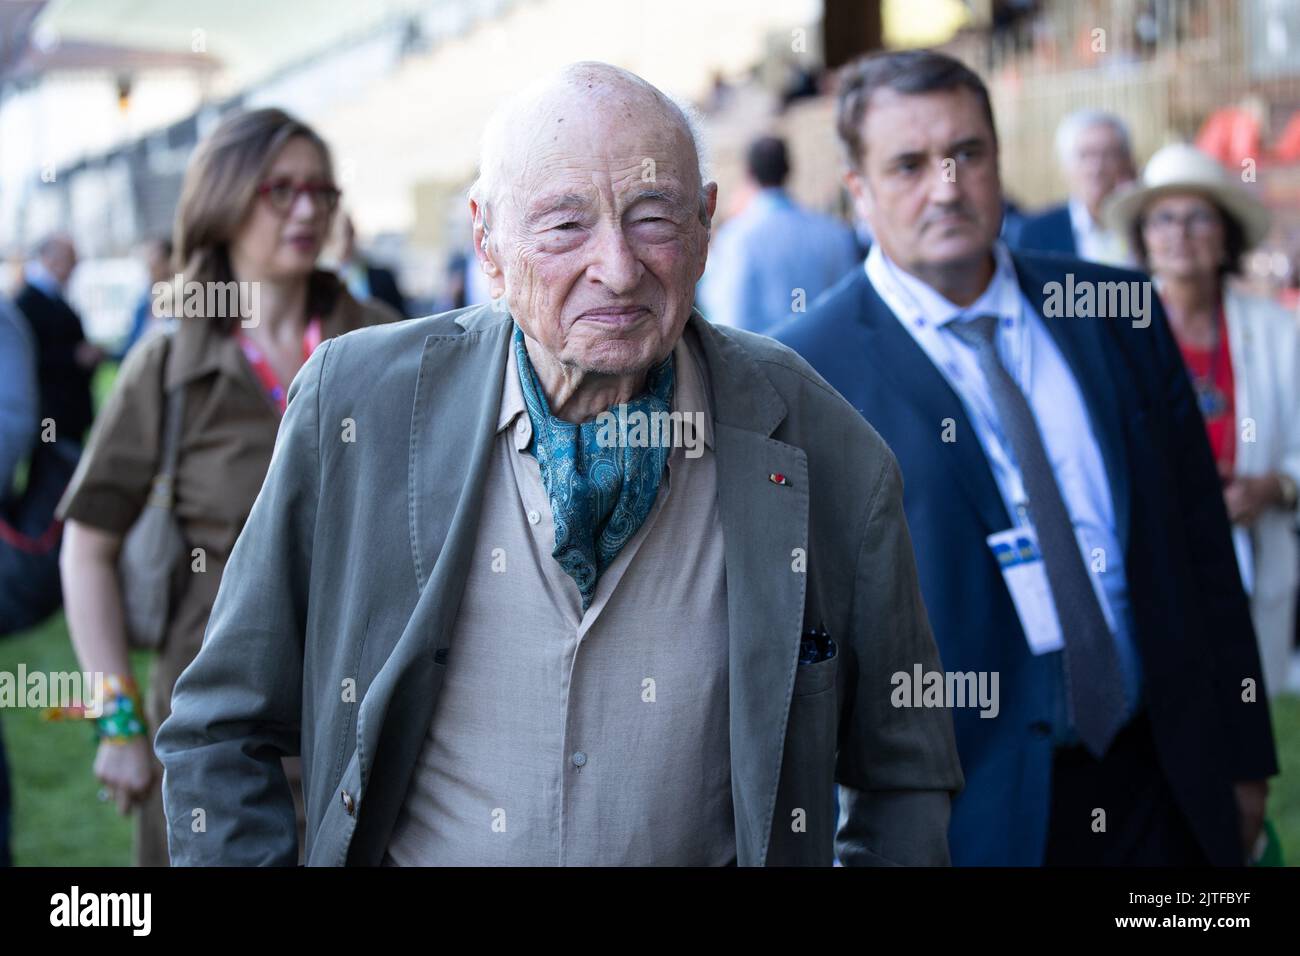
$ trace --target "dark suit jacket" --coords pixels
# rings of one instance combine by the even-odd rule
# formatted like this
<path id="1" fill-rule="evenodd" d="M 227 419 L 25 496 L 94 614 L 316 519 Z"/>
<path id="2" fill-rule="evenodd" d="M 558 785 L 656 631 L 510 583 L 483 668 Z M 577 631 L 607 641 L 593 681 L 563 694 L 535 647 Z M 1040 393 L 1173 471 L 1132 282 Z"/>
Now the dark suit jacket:
<path id="1" fill-rule="evenodd" d="M 294 810 L 279 757 L 301 752 L 308 817 L 306 859 L 312 866 L 380 863 L 433 715 L 448 659 L 461 651 L 450 639 L 474 545 L 514 321 L 489 306 L 345 334 L 322 344 L 295 379 L 268 476 L 226 569 L 200 654 L 176 684 L 172 714 L 157 733 L 173 864 L 294 863 Z M 725 545 L 729 634 L 730 753 L 738 865 L 830 864 L 833 841 L 843 864 L 945 863 L 949 794 L 962 786 L 948 709 L 892 707 L 892 674 L 940 667 L 917 584 L 896 462 L 876 433 L 797 356 L 761 335 L 714 327 L 695 314 L 688 325 L 708 366 L 713 411 L 719 526 Z M 802 632 L 821 623 L 838 643 L 838 655 L 799 665 Z M 846 823 L 835 837 L 834 780 L 842 784 Z M 339 442 L 339 422 L 355 421 L 359 442 Z M 192 810 L 206 809 L 207 832 L 194 833 Z M 340 697 L 344 680 L 355 680 L 356 702 Z"/>
<path id="2" fill-rule="evenodd" d="M 1207 855 L 1217 864 L 1241 863 L 1242 854 L 1232 782 L 1269 777 L 1277 770 L 1267 702 L 1243 702 L 1243 679 L 1263 687 L 1249 609 L 1239 578 L 1215 465 L 1181 357 L 1153 292 L 1150 325 L 1137 329 L 1129 319 L 1044 318 L 1079 384 L 1104 458 L 1125 556 L 1137 647 L 1144 671 L 1144 696 L 1162 769 Z M 773 332 L 802 355 L 874 425 L 899 459 L 905 481 L 905 506 L 917 553 L 921 583 L 943 662 L 950 671 L 998 671 L 1002 712 L 992 720 L 962 708 L 954 716 L 967 790 L 954 802 L 950 841 L 954 864 L 1039 865 L 1045 856 L 1052 763 L 1048 656 L 1032 656 L 986 536 L 1011 525 L 988 462 L 975 435 L 960 399 L 872 287 L 863 270 L 855 270 L 807 315 Z M 1022 290 L 1041 315 L 1046 285 L 1072 270 L 1076 281 L 1139 280 L 1136 273 L 1027 253 L 1014 258 Z M 943 420 L 954 419 L 958 441 L 942 441 Z"/>
<path id="3" fill-rule="evenodd" d="M 409 316 L 404 298 L 398 286 L 394 273 L 386 268 L 371 265 L 367 265 L 367 279 L 372 297 L 390 305 L 403 319 Z"/>
<path id="4" fill-rule="evenodd" d="M 76 313 L 62 298 L 53 299 L 30 284 L 25 284 L 14 301 L 29 322 L 36 344 L 41 419 L 51 418 L 55 421 L 57 437 L 82 441 L 93 419 L 93 405 L 90 382 L 93 374 L 78 365 L 75 359 L 76 348 L 85 338 L 81 323 Z"/>
<path id="5" fill-rule="evenodd" d="M 1051 252 L 1075 258 L 1078 254 L 1068 206 L 1063 204 L 1026 218 L 1012 244 L 1014 248 L 1028 252 Z"/>

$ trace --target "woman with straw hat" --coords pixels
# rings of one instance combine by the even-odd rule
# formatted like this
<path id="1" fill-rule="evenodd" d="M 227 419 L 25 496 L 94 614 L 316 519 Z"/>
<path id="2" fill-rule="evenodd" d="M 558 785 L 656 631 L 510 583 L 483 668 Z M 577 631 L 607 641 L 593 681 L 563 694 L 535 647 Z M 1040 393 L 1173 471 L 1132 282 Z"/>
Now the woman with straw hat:
<path id="1" fill-rule="evenodd" d="M 1229 283 L 1244 252 L 1264 240 L 1270 225 L 1269 210 L 1210 157 L 1190 145 L 1174 144 L 1159 150 L 1149 161 L 1139 182 L 1112 197 L 1106 212 L 1110 227 L 1129 237 L 1141 263 L 1151 272 L 1193 383 L 1222 480 L 1226 507 L 1231 518 L 1243 582 L 1250 594 L 1265 682 L 1270 695 L 1284 690 L 1294 623 L 1298 561 L 1296 533 L 1297 483 L 1300 479 L 1300 327 L 1295 316 L 1267 298 L 1250 295 Z"/>

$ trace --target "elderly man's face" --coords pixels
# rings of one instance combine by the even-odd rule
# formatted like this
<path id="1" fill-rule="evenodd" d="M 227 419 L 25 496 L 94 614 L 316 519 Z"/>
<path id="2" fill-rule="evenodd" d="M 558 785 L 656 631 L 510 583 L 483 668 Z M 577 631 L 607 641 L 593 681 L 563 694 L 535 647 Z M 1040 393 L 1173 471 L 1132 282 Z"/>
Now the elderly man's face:
<path id="1" fill-rule="evenodd" d="M 1096 123 L 1080 131 L 1075 140 L 1073 155 L 1066 169 L 1070 191 L 1091 210 L 1100 210 L 1102 203 L 1117 187 L 1134 176 L 1131 157 L 1119 132 L 1107 123 Z"/>
<path id="2" fill-rule="evenodd" d="M 488 258 L 504 274 L 491 277 L 495 289 L 503 283 L 510 311 L 525 333 L 562 365 L 586 373 L 635 376 L 666 356 L 679 338 L 690 313 L 695 285 L 705 266 L 709 230 L 701 220 L 698 162 L 688 134 L 661 106 L 623 100 L 607 92 L 583 102 L 570 97 L 547 106 L 530 136 L 520 136 L 517 174 L 505 188 L 500 207 L 485 210 L 490 239 Z M 716 189 L 710 183 L 706 211 L 711 217 Z"/>

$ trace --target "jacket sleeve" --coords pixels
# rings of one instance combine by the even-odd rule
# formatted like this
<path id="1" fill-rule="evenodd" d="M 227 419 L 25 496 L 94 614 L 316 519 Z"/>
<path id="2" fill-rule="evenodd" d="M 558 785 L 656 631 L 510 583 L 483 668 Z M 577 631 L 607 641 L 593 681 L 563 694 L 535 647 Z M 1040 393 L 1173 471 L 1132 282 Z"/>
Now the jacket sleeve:
<path id="1" fill-rule="evenodd" d="M 140 515 L 147 501 L 160 461 L 164 406 L 164 374 L 169 348 L 169 336 L 160 335 L 133 348 L 120 368 L 107 401 L 93 423 L 87 446 L 55 512 L 61 520 L 72 520 L 118 536 L 126 535 Z"/>
<path id="2" fill-rule="evenodd" d="M 1159 301 L 1153 296 L 1155 318 L 1148 331 L 1152 333 L 1157 373 L 1170 422 L 1171 478 L 1178 486 L 1175 497 L 1182 507 L 1194 579 L 1191 584 L 1200 601 L 1198 609 L 1214 660 L 1212 681 L 1233 763 L 1229 768 L 1231 779 L 1239 781 L 1263 779 L 1278 773 L 1271 723 L 1248 600 L 1242 586 L 1220 481 L 1201 415 L 1181 356 Z M 1254 700 L 1243 700 L 1243 679 L 1253 678 L 1256 692 Z"/>
<path id="3" fill-rule="evenodd" d="M 938 707 L 897 707 L 893 705 L 894 673 L 911 674 L 918 663 L 924 673 L 943 669 L 922 599 L 911 540 L 904 513 L 901 474 L 895 458 L 887 449 L 871 502 L 858 557 L 850 622 L 855 639 L 856 672 L 850 676 L 849 708 L 841 726 L 837 778 L 840 784 L 841 812 L 835 852 L 844 865 L 948 865 L 950 860 L 947 836 L 951 798 L 964 786 L 949 709 Z"/>
<path id="4" fill-rule="evenodd" d="M 26 457 L 35 439 L 39 423 L 39 399 L 36 380 L 36 365 L 34 349 L 25 321 L 0 296 L 0 499 L 7 494 L 19 461 Z"/>
<path id="5" fill-rule="evenodd" d="M 299 754 L 303 649 L 313 541 L 319 497 L 319 387 L 333 339 L 317 349 L 293 381 L 267 477 L 225 569 L 200 653 L 176 682 L 171 714 L 156 734 L 155 749 L 164 767 L 163 793 L 172 865 L 296 865 L 298 857 L 294 803 L 280 758 Z"/>

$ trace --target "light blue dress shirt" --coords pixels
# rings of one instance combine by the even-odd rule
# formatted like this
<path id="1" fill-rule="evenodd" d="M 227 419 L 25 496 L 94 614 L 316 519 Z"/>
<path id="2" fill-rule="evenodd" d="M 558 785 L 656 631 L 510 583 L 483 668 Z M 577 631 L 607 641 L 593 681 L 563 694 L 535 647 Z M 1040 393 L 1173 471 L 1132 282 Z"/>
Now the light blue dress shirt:
<path id="1" fill-rule="evenodd" d="M 852 229 L 836 220 L 799 207 L 781 188 L 762 189 L 742 212 L 721 227 L 710 252 L 708 267 L 698 290 L 703 313 L 712 322 L 763 333 L 790 316 L 807 313 L 817 297 L 860 263 Z"/>
<path id="2" fill-rule="evenodd" d="M 1065 505 L 1075 528 L 1085 565 L 1100 578 L 1103 609 L 1115 639 L 1124 679 L 1129 720 L 1137 711 L 1141 697 L 1141 668 L 1136 646 L 1123 552 L 1115 526 L 1114 506 L 1104 462 L 1083 395 L 1068 364 L 1042 320 L 1021 291 L 1010 254 L 1001 241 L 995 247 L 996 271 L 985 292 L 970 306 L 963 309 L 891 262 L 877 243 L 871 249 L 864 267 L 875 288 L 959 396 L 989 462 L 1009 515 L 1016 520 L 1025 494 L 1009 443 L 1000 433 L 990 394 L 973 348 L 943 326 L 987 313 L 999 316 L 997 344 L 1001 360 L 1024 394 L 1033 412 Z M 1058 693 L 1057 727 L 1066 727 L 1064 692 Z M 1104 557 L 1104 570 L 1095 571 L 1097 548 Z M 1072 731 L 1056 739 L 1061 745 L 1075 741 Z"/>

